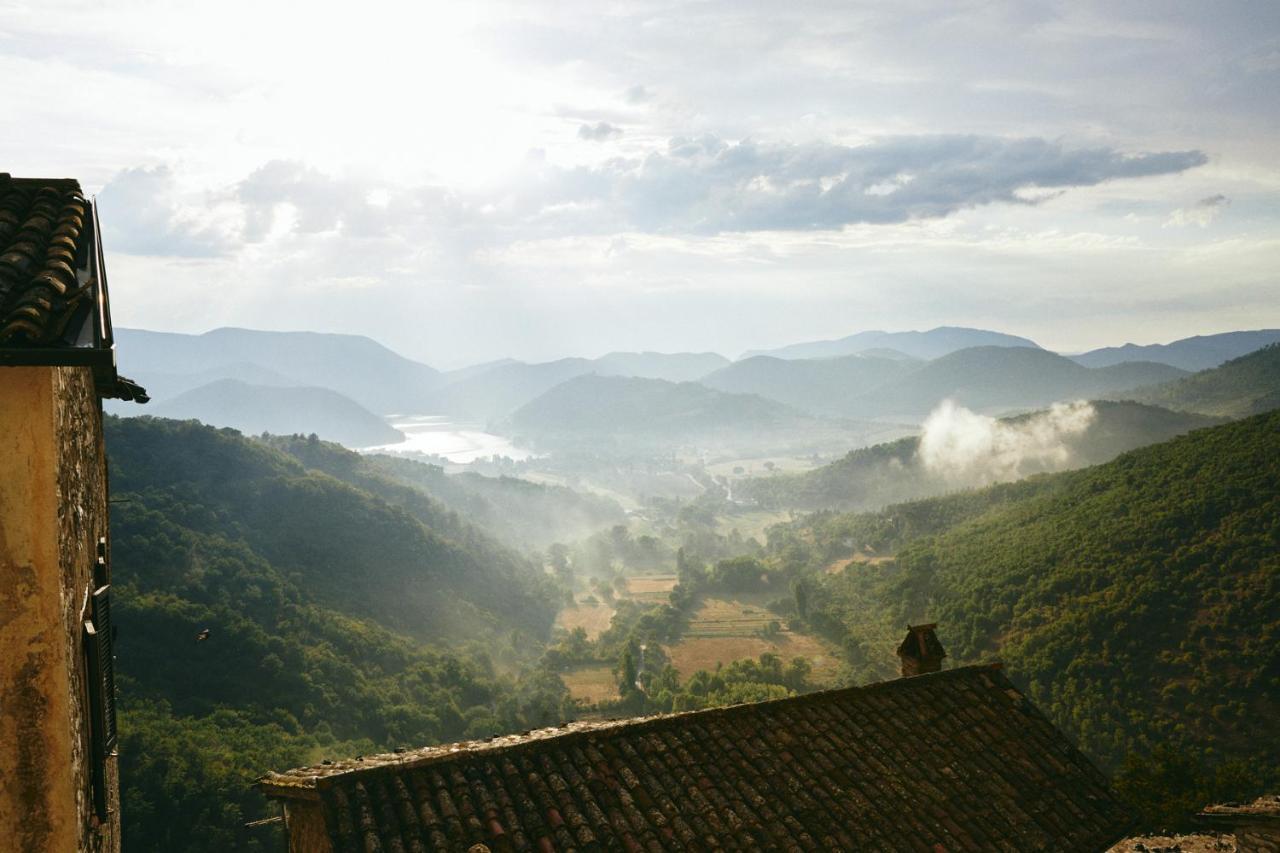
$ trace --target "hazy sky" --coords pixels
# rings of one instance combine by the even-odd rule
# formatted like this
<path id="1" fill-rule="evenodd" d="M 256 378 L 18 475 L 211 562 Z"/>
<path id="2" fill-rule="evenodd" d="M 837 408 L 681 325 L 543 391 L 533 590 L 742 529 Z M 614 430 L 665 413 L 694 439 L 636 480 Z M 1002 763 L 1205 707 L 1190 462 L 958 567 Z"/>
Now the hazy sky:
<path id="1" fill-rule="evenodd" d="M 1280 2 L 696 2 L 342 3 L 0 0 L 0 73 L 6 97 L 0 168 L 16 175 L 75 176 L 100 197 L 116 324 L 194 332 L 222 325 L 364 333 L 440 367 L 504 356 L 538 359 L 619 349 L 739 351 L 861 331 L 965 324 L 1013 332 L 1064 350 L 1280 323 Z"/>

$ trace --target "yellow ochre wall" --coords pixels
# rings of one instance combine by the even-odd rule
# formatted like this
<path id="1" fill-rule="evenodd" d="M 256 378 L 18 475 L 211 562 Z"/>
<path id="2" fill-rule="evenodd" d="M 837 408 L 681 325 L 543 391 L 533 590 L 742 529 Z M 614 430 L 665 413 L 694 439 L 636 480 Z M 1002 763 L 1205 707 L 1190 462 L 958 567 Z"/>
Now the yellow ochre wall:
<path id="1" fill-rule="evenodd" d="M 81 627 L 96 560 L 98 538 L 107 536 L 107 488 L 100 405 L 88 367 L 0 367 L 0 828 L 0 851 L 89 851 L 111 853 L 118 850 L 120 821 L 116 759 L 107 759 L 110 819 L 100 827 L 93 813 L 89 759 L 89 723 Z"/>

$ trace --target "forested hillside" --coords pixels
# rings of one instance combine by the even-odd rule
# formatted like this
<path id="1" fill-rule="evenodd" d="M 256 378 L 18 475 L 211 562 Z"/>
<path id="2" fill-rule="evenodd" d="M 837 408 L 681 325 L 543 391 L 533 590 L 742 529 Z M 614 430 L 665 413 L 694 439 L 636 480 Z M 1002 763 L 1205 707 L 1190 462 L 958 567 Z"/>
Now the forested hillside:
<path id="1" fill-rule="evenodd" d="M 561 597 L 539 567 L 494 542 L 424 495 L 378 496 L 307 468 L 291 457 L 229 430 L 146 418 L 108 420 L 106 430 L 112 477 L 112 548 L 119 663 L 126 850 L 277 849 L 271 829 L 244 830 L 243 822 L 262 816 L 263 802 L 248 784 L 261 771 L 335 755 L 482 735 L 556 721 L 563 715 L 564 689 L 553 677 L 520 684 L 499 674 L 537 657 Z"/>
<path id="2" fill-rule="evenodd" d="M 1234 417 L 1241 417 L 1280 408 L 1280 344 L 1273 344 L 1232 360 L 1216 368 L 1151 388 L 1141 389 L 1133 395 L 1138 399 L 1175 409 Z"/>
<path id="3" fill-rule="evenodd" d="M 264 441 L 301 461 L 306 467 L 324 472 L 374 494 L 417 515 L 426 524 L 453 537 L 470 540 L 478 528 L 516 548 L 544 548 L 553 543 L 581 538 L 624 521 L 625 513 L 615 501 L 601 496 L 576 492 L 566 487 L 544 485 L 512 477 L 488 477 L 472 472 L 448 475 L 437 465 L 389 455 L 361 455 L 332 443 L 295 436 L 270 436 Z"/>
<path id="4" fill-rule="evenodd" d="M 937 621 L 952 666 L 999 656 L 1037 704 L 1107 767 L 1118 770 L 1124 790 L 1151 793 L 1148 809 L 1176 814 L 1220 796 L 1242 796 L 1280 780 L 1280 502 L 1280 412 L 1195 432 L 1093 468 L 888 508 L 877 515 L 823 515 L 770 532 L 770 550 L 776 565 L 799 576 L 796 602 L 804 618 L 842 641 L 859 678 L 888 675 L 893 646 L 907 622 Z"/>
<path id="5" fill-rule="evenodd" d="M 1170 380 L 1186 374 L 1177 368 L 1151 362 L 1130 362 L 1099 368 L 1088 368 L 1048 351 L 1026 347 L 983 346 L 957 351 L 928 362 L 901 379 L 886 383 L 856 397 L 856 409 L 863 416 L 924 417 L 946 398 L 977 411 L 1007 411 L 1047 405 L 1057 401 L 1102 396 L 1106 393 Z"/>
<path id="6" fill-rule="evenodd" d="M 920 437 L 906 437 L 893 442 L 853 450 L 840 460 L 804 473 L 746 479 L 735 485 L 736 494 L 771 509 L 828 509 L 859 510 L 877 509 L 892 503 L 945 493 L 965 485 L 928 468 L 919 457 Z M 1053 459 L 1053 465 L 1036 470 L 1034 463 L 1024 464 L 1024 474 L 1081 467 L 1107 461 L 1125 451 L 1162 441 L 1195 429 L 1221 423 L 1220 419 L 1130 402 L 1093 402 L 1094 416 L 1084 432 L 1062 437 L 1065 459 Z M 1007 419 L 1000 423 L 1016 427 L 1037 417 L 1036 413 Z"/>

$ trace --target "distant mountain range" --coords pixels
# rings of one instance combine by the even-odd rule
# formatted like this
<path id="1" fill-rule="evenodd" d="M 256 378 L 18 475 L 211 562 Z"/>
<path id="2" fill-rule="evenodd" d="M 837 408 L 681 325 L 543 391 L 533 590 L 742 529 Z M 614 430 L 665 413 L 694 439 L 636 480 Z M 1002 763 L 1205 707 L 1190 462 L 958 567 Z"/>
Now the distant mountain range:
<path id="1" fill-rule="evenodd" d="M 742 355 L 744 359 L 759 355 L 788 359 L 830 358 L 855 354 L 874 349 L 890 350 L 919 359 L 934 359 L 962 349 L 990 346 L 1039 348 L 1037 344 L 1029 339 L 997 332 L 970 328 L 945 326 L 926 331 L 889 332 L 879 331 L 865 331 L 839 339 L 798 343 L 771 350 L 750 351 Z"/>
<path id="2" fill-rule="evenodd" d="M 120 371 L 144 385 L 188 390 L 201 384 L 197 377 L 242 379 L 259 384 L 284 384 L 332 389 L 379 415 L 426 412 L 430 391 L 442 383 L 441 373 L 426 365 L 407 359 L 371 339 L 353 335 L 261 331 L 233 328 L 221 328 L 199 335 L 154 332 L 131 329 L 115 329 Z M 264 375 L 274 381 L 263 382 Z"/>
<path id="3" fill-rule="evenodd" d="M 481 424 L 502 423 L 561 384 L 586 376 L 650 379 L 679 384 L 698 381 L 705 389 L 732 395 L 754 395 L 808 418 L 845 418 L 886 422 L 919 421 L 944 399 L 991 414 L 1031 409 L 1064 399 L 1131 397 L 1189 411 L 1236 415 L 1249 410 L 1250 402 L 1211 404 L 1204 396 L 1217 379 L 1198 379 L 1202 403 L 1180 402 L 1172 396 L 1193 394 L 1190 390 L 1149 390 L 1182 378 L 1190 367 L 1212 366 L 1280 338 L 1280 330 L 1245 331 L 1191 338 L 1166 344 L 1101 349 L 1068 358 L 1043 349 L 1027 338 L 980 329 L 941 327 L 927 331 L 861 332 L 839 340 L 800 343 L 733 362 L 715 353 L 614 352 L 598 358 L 568 358 L 536 364 L 504 359 L 442 373 L 361 336 L 222 328 L 198 336 L 118 328 L 116 332 L 121 371 L 150 390 L 154 403 L 145 410 L 108 403 L 108 411 L 131 415 L 155 412 L 258 432 L 263 429 L 313 432 L 351 446 L 392 442 L 399 438 L 373 422 L 390 414 L 437 414 Z M 543 419 L 552 405 L 568 405 L 586 384 L 541 403 Z M 687 388 L 679 399 L 692 419 L 701 405 Z M 660 401 L 647 391 L 639 395 L 652 405 L 672 403 L 676 396 Z M 299 389 L 281 406 L 286 388 Z M 603 384 L 611 393 L 624 385 Z"/>
<path id="4" fill-rule="evenodd" d="M 859 396 L 887 383 L 894 382 L 916 371 L 922 363 L 906 357 L 888 358 L 860 354 L 828 359 L 787 359 L 770 356 L 755 356 L 735 362 L 702 378 L 701 384 L 724 392 L 759 395 L 814 414 L 839 417 L 860 415 Z"/>
<path id="5" fill-rule="evenodd" d="M 926 363 L 906 375 L 892 379 L 850 401 L 850 408 L 864 417 L 922 417 L 947 398 L 976 411 L 996 412 L 1047 405 L 1056 401 L 1103 396 L 1111 392 L 1164 382 L 1183 376 L 1185 372 L 1165 364 L 1128 362 L 1102 368 L 1086 368 L 1071 360 L 1045 350 L 1022 347 L 976 347 L 955 352 Z"/>
<path id="6" fill-rule="evenodd" d="M 515 361 L 495 362 L 486 369 L 472 368 L 449 375 L 458 377 L 433 395 L 431 412 L 443 412 L 459 417 L 483 421 L 506 416 L 563 382 L 584 375 L 616 376 L 682 382 L 694 380 L 730 364 L 728 359 L 713 353 L 630 353 L 614 352 L 596 359 L 572 358 L 533 364 Z"/>
<path id="7" fill-rule="evenodd" d="M 252 385 L 235 379 L 222 379 L 198 387 L 148 407 L 138 413 L 180 420 L 197 420 L 209 425 L 235 428 L 248 435 L 267 433 L 278 435 L 313 434 L 352 448 L 398 443 L 405 437 L 384 420 L 343 395 L 326 388 Z"/>
<path id="8" fill-rule="evenodd" d="M 608 377 L 591 374 L 574 378 L 555 387 L 519 409 L 511 417 L 514 429 L 543 434 L 592 433 L 617 434 L 660 434 L 673 436 L 721 430 L 769 430 L 800 420 L 803 416 L 782 404 L 754 395 L 726 393 L 692 382 L 676 383 L 663 380 L 628 377 Z"/>
<path id="9" fill-rule="evenodd" d="M 1093 350 L 1073 357 L 1076 362 L 1089 367 L 1102 367 L 1126 361 L 1153 361 L 1171 365 L 1192 372 L 1207 369 L 1280 341 L 1280 328 L 1249 331 L 1240 331 L 1181 339 L 1167 344 L 1140 345 L 1130 344 Z"/>

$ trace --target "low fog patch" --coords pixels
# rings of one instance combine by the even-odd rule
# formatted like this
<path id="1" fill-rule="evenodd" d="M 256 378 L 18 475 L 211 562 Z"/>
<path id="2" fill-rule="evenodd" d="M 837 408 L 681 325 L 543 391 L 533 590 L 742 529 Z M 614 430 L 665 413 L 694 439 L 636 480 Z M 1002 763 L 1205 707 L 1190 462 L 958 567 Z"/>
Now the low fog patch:
<path id="1" fill-rule="evenodd" d="M 925 421 L 919 447 L 919 460 L 928 471 L 958 485 L 977 485 L 1014 480 L 1038 472 L 1062 470 L 1071 464 L 1070 440 L 1086 432 L 1098 415 L 1092 404 L 1082 401 L 1055 404 L 1048 410 L 1017 421 L 1003 421 L 973 412 L 949 400 L 940 404 Z"/>

